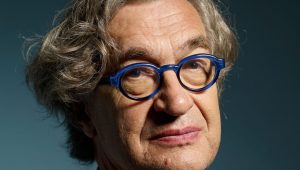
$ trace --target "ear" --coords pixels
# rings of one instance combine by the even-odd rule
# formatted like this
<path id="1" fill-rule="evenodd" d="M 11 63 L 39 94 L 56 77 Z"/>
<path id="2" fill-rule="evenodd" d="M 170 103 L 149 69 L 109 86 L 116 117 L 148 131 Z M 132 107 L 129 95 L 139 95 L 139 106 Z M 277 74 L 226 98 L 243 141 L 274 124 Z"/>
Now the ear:
<path id="1" fill-rule="evenodd" d="M 80 122 L 79 123 L 79 124 L 81 128 L 81 129 L 84 133 L 84 134 L 90 138 L 94 138 L 96 135 L 96 131 L 94 127 L 91 122 L 82 121 Z"/>
<path id="2" fill-rule="evenodd" d="M 91 120 L 91 115 L 88 110 L 86 106 L 85 107 L 84 109 L 85 113 L 84 112 L 85 116 L 84 116 L 85 118 L 80 121 L 79 122 L 80 127 L 84 133 L 84 134 L 90 138 L 94 138 L 96 135 L 96 131 L 95 126 L 94 126 L 92 121 Z"/>

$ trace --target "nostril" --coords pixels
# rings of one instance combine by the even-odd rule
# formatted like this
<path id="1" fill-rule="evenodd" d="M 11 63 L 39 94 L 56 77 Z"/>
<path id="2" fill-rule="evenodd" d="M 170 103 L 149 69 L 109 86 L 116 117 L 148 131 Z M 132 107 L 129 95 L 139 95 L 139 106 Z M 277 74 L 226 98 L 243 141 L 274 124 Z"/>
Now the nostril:
<path id="1" fill-rule="evenodd" d="M 178 99 L 178 101 L 172 101 L 168 103 L 166 110 L 167 113 L 173 116 L 179 116 L 184 114 L 188 112 L 190 109 L 192 105 L 190 101 L 188 100 L 190 99 L 184 98 L 186 99 L 180 98 L 182 99 Z"/>
<path id="2" fill-rule="evenodd" d="M 162 111 L 158 111 L 154 108 L 153 107 L 150 109 L 150 113 L 148 115 L 149 120 L 151 120 L 154 124 L 160 126 L 158 125 L 163 125 L 168 124 L 174 122 L 177 118 L 177 116 L 175 116 L 171 115 L 166 112 Z"/>

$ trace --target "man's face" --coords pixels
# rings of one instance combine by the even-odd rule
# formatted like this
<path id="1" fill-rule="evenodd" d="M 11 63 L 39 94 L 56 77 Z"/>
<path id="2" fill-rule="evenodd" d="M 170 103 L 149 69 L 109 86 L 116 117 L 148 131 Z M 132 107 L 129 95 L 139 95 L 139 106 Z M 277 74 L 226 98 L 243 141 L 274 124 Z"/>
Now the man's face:
<path id="1" fill-rule="evenodd" d="M 96 148 L 96 158 L 100 166 L 110 166 L 121 169 L 205 169 L 215 157 L 220 141 L 220 122 L 217 89 L 216 85 L 203 92 L 189 92 L 181 86 L 174 71 L 170 70 L 163 73 L 163 84 L 158 94 L 146 101 L 136 101 L 127 98 L 114 88 L 109 86 L 99 86 L 89 101 L 86 109 L 91 118 L 91 126 L 95 132 L 88 135 L 93 138 Z M 199 37 L 206 37 L 205 29 L 200 17 L 196 10 L 187 0 L 164 0 L 126 5 L 120 9 L 110 23 L 109 32 L 118 42 L 125 56 L 122 60 L 121 67 L 134 63 L 141 62 L 151 63 L 160 66 L 167 64 L 176 64 L 183 58 L 193 54 L 211 52 L 202 45 L 196 45 L 189 40 Z"/>

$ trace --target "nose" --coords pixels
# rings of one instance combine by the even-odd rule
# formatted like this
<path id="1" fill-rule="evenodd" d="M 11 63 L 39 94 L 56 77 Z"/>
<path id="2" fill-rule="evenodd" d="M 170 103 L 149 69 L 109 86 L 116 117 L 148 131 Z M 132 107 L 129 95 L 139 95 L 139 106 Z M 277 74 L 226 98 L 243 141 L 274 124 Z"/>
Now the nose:
<path id="1" fill-rule="evenodd" d="M 163 82 L 162 87 L 157 95 L 154 99 L 154 107 L 155 111 L 160 112 L 164 112 L 170 115 L 175 116 L 180 116 L 186 113 L 193 105 L 193 101 L 191 97 L 188 93 L 190 93 L 181 86 L 177 78 L 176 74 L 173 70 L 169 70 L 163 73 Z"/>

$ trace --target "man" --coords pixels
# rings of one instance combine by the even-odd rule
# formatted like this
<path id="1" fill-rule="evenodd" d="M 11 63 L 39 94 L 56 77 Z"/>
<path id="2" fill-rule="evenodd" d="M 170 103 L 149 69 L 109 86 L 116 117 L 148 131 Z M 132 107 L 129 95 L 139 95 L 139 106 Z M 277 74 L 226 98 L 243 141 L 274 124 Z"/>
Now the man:
<path id="1" fill-rule="evenodd" d="M 213 2 L 209 0 L 130 0 L 126 1 L 118 0 L 76 0 L 66 12 L 59 24 L 45 36 L 36 56 L 29 65 L 27 69 L 27 80 L 34 90 L 39 101 L 49 109 L 50 113 L 64 117 L 66 126 L 69 132 L 69 143 L 71 156 L 81 161 L 90 162 L 96 161 L 101 169 L 205 169 L 210 165 L 217 153 L 220 141 L 220 114 L 218 100 L 218 95 L 222 81 L 229 68 L 233 63 L 236 52 L 236 42 L 233 34 L 222 18 Z"/>

